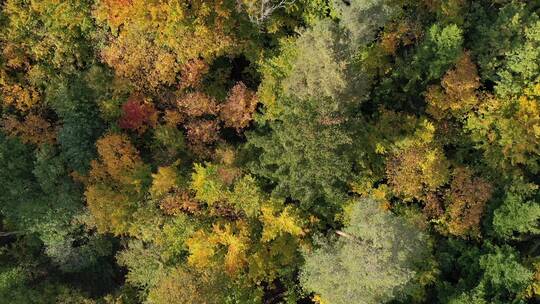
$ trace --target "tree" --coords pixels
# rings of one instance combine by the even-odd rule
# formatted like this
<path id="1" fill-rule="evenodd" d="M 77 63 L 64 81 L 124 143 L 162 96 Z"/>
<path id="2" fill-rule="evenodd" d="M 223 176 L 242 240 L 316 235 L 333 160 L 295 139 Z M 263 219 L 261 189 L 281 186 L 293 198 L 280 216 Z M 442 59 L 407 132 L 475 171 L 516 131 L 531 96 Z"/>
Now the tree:
<path id="1" fill-rule="evenodd" d="M 218 107 L 215 99 L 208 95 L 201 92 L 192 92 L 182 96 L 177 100 L 177 106 L 180 113 L 184 114 L 190 117 L 198 117 L 206 115 L 216 115 L 218 111 Z"/>
<path id="2" fill-rule="evenodd" d="M 535 200 L 535 196 L 538 190 L 538 185 L 530 183 L 526 183 L 520 179 L 510 185 L 502 199 L 502 203 L 498 208 L 494 210 L 492 226 L 497 235 L 503 238 L 518 238 L 523 235 L 539 233 L 538 221 L 540 218 L 540 204 Z"/>
<path id="3" fill-rule="evenodd" d="M 222 303 L 219 291 L 222 286 L 217 286 L 214 278 L 211 277 L 206 274 L 202 274 L 192 273 L 181 268 L 171 270 L 172 271 L 158 283 L 157 287 L 151 290 L 148 297 L 148 303 L 157 304 L 177 303 L 180 304 L 201 304 Z"/>
<path id="4" fill-rule="evenodd" d="M 531 90 L 527 89 L 523 96 L 502 99 L 494 96 L 487 96 L 480 105 L 477 111 L 469 114 L 465 126 L 477 148 L 484 153 L 485 162 L 492 167 L 503 169 L 503 173 L 515 168 L 535 174 L 540 168 L 538 153 L 540 148 L 537 139 L 540 126 L 538 99 L 540 95 L 540 84 L 535 84 Z"/>
<path id="5" fill-rule="evenodd" d="M 162 163 L 173 163 L 186 149 L 185 135 L 177 126 L 182 119 L 177 111 L 171 110 L 166 111 L 164 119 L 166 123 L 159 125 L 157 125 L 154 131 L 154 140 L 156 152 L 154 152 L 156 159 L 163 159 Z"/>
<path id="6" fill-rule="evenodd" d="M 307 29 L 300 33 L 300 37 L 294 42 L 294 51 L 295 57 L 290 63 L 290 71 L 282 83 L 285 94 L 296 97 L 300 99 L 321 98 L 336 98 L 345 88 L 347 84 L 345 77 L 346 62 L 344 54 L 340 53 L 339 46 L 339 37 L 336 26 L 329 21 L 325 21 L 316 24 L 312 29 Z"/>
<path id="7" fill-rule="evenodd" d="M 154 287 L 163 276 L 163 261 L 157 246 L 150 244 L 146 246 L 142 241 L 134 239 L 128 242 L 125 249 L 119 252 L 116 256 L 119 265 L 126 267 L 129 271 L 126 276 L 126 281 L 135 287 L 147 290 L 150 288 Z"/>
<path id="8" fill-rule="evenodd" d="M 447 25 L 434 24 L 429 29 L 425 40 L 419 47 L 418 52 L 413 58 L 413 66 L 428 62 L 430 63 L 424 75 L 426 77 L 421 80 L 424 83 L 431 80 L 440 78 L 447 69 L 459 59 L 462 54 L 463 32 L 459 27 L 453 24 Z M 410 81 L 413 82 L 419 78 L 414 78 Z"/>
<path id="9" fill-rule="evenodd" d="M 393 150 L 386 164 L 386 175 L 388 179 L 388 184 L 396 195 L 407 201 L 415 199 L 420 200 L 424 200 L 428 195 L 436 190 L 447 182 L 449 178 L 449 163 L 440 145 L 435 138 L 435 127 L 429 120 L 425 119 L 415 120 L 412 121 L 414 133 L 408 136 L 402 138 L 398 138 L 389 148 Z M 384 153 L 386 148 L 382 148 Z"/>
<path id="10" fill-rule="evenodd" d="M 209 69 L 209 65 L 204 61 L 200 59 L 192 59 L 183 65 L 181 72 L 180 84 L 181 88 L 192 88 L 196 89 L 201 86 L 204 75 L 208 73 Z"/>
<path id="11" fill-rule="evenodd" d="M 398 7 L 393 5 L 392 1 L 380 0 L 354 0 L 347 2 L 341 1 L 334 1 L 337 10 L 341 19 L 340 22 L 342 26 L 346 31 L 350 40 L 350 47 L 355 48 L 371 42 L 375 37 L 376 31 L 387 23 L 399 11 Z"/>
<path id="12" fill-rule="evenodd" d="M 306 262 L 302 269 L 301 282 L 306 290 L 318 293 L 324 301 L 337 304 L 355 301 L 361 301 L 365 303 L 381 303 L 397 298 L 402 298 L 411 293 L 418 283 L 418 277 L 421 271 L 419 267 L 429 259 L 429 249 L 426 235 L 414 226 L 382 209 L 376 201 L 370 200 L 365 200 L 354 203 L 347 226 L 342 231 L 338 231 L 339 239 L 331 241 L 318 241 L 318 248 L 305 254 Z"/>
<path id="13" fill-rule="evenodd" d="M 5 116 L 0 123 L 4 132 L 13 137 L 17 136 L 25 143 L 29 143 L 37 145 L 46 144 L 54 144 L 56 136 L 55 128 L 47 121 L 38 115 L 33 114 L 29 114 L 24 117 L 24 122 L 19 121 L 15 116 Z"/>
<path id="14" fill-rule="evenodd" d="M 224 122 L 225 126 L 234 128 L 238 131 L 248 126 L 252 119 L 252 116 L 256 108 L 258 100 L 256 95 L 251 91 L 241 82 L 239 82 L 231 89 L 225 103 L 220 106 L 220 119 Z"/>
<path id="15" fill-rule="evenodd" d="M 507 2 L 499 10 L 491 10 L 478 6 L 474 14 L 477 21 L 472 32 L 471 42 L 474 51 L 477 55 L 481 73 L 483 79 L 487 79 L 496 83 L 496 95 L 504 98 L 522 94 L 524 89 L 528 88 L 530 84 L 538 82 L 536 71 L 539 63 L 540 55 L 537 49 L 539 40 L 538 27 L 538 14 L 524 3 L 520 2 Z"/>
<path id="16" fill-rule="evenodd" d="M 261 203 L 263 200 L 263 193 L 260 189 L 254 177 L 250 175 L 245 175 L 240 178 L 235 182 L 234 186 L 233 191 L 227 194 L 227 199 L 237 208 L 245 213 L 249 217 L 254 217 L 258 216 L 261 210 Z"/>
<path id="17" fill-rule="evenodd" d="M 229 279 L 221 273 L 217 272 L 199 272 L 180 266 L 175 268 L 170 269 L 160 281 L 156 287 L 150 290 L 147 300 L 150 304 L 183 303 L 198 304 L 237 303 L 256 304 L 262 301 L 261 292 L 256 288 L 250 288 L 242 284 Z"/>
<path id="18" fill-rule="evenodd" d="M 104 125 L 99 116 L 99 111 L 95 101 L 101 98 L 108 93 L 109 83 L 108 73 L 98 66 L 94 66 L 71 78 L 65 78 L 61 77 L 55 78 L 47 88 L 47 101 L 58 116 L 60 121 L 60 125 L 57 136 L 57 140 L 70 168 L 82 174 L 86 174 L 90 166 L 90 162 L 95 156 L 95 142 L 103 132 Z"/>
<path id="19" fill-rule="evenodd" d="M 521 265 L 518 254 L 513 248 L 508 245 L 502 246 L 489 246 L 490 252 L 480 257 L 480 266 L 483 271 L 483 275 L 482 280 L 485 284 L 486 296 L 491 297 L 491 301 L 507 301 L 514 298 L 525 290 L 525 289 L 532 280 L 533 272 Z"/>
<path id="20" fill-rule="evenodd" d="M 113 68 L 118 76 L 130 79 L 136 86 L 153 92 L 160 87 L 175 85 L 185 64 L 202 57 L 208 63 L 219 55 L 236 53 L 242 49 L 242 41 L 235 37 L 234 26 L 231 16 L 234 9 L 229 1 L 193 1 L 188 4 L 176 0 L 164 2 L 148 2 L 140 0 L 127 1 L 101 1 L 95 8 L 94 13 L 99 23 L 112 30 L 108 40 L 101 52 L 103 60 Z M 155 13 L 148 14 L 149 10 Z"/>
<path id="21" fill-rule="evenodd" d="M 137 94 L 133 94 L 122 106 L 122 116 L 119 121 L 120 128 L 137 131 L 137 132 L 142 133 L 149 127 L 155 127 L 157 120 L 157 113 L 152 104 L 145 102 L 143 98 Z"/>
<path id="22" fill-rule="evenodd" d="M 95 31 L 94 23 L 91 16 L 91 9 L 92 1 L 82 1 L 70 3 L 47 0 L 39 0 L 25 1 L 11 0 L 5 2 L 2 8 L 3 29 L 0 35 L 2 57 L 6 59 L 0 64 L 0 92 L 3 98 L 3 106 L 12 106 L 24 112 L 43 105 L 43 84 L 47 84 L 60 75 L 76 75 L 79 69 L 84 67 L 93 60 L 92 40 L 91 36 Z"/>
<path id="23" fill-rule="evenodd" d="M 334 206 L 341 202 L 340 194 L 345 187 L 351 172 L 352 162 L 347 154 L 350 150 L 352 141 L 344 123 L 339 114 L 331 111 L 332 103 L 327 103 L 323 100 L 300 100 L 291 98 L 286 100 L 287 108 L 280 120 L 272 123 L 270 134 L 262 134 L 252 133 L 248 134 L 248 147 L 254 147 L 259 158 L 252 162 L 251 169 L 254 174 L 268 178 L 276 186 L 273 193 L 285 197 L 290 197 L 300 201 L 303 208 L 309 209 L 319 207 L 314 203 L 318 199 L 322 199 Z M 320 206 L 322 210 L 330 206 Z"/>
<path id="24" fill-rule="evenodd" d="M 213 204 L 224 199 L 227 190 L 224 184 L 220 179 L 218 174 L 218 170 L 217 166 L 210 164 L 203 166 L 199 164 L 195 164 L 194 171 L 191 176 L 191 184 L 190 188 L 195 192 L 195 198 L 208 204 Z"/>
<path id="25" fill-rule="evenodd" d="M 132 221 L 137 205 L 142 198 L 150 177 L 150 170 L 142 161 L 136 149 L 125 135 L 110 133 L 99 139 L 96 143 L 99 159 L 92 161 L 85 193 L 89 211 L 99 232 L 111 232 L 118 235 L 127 232 Z"/>
<path id="26" fill-rule="evenodd" d="M 397 195 L 407 200 L 417 199 L 424 200 L 427 195 L 446 183 L 448 179 L 448 163 L 443 153 L 440 149 L 427 146 L 419 147 L 412 147 L 396 153 L 387 163 L 387 174 L 391 188 Z"/>
<path id="27" fill-rule="evenodd" d="M 218 121 L 214 120 L 202 119 L 194 119 L 187 122 L 184 126 L 191 150 L 197 155 L 203 157 L 208 157 L 211 151 L 208 147 L 219 140 L 219 131 L 220 127 Z"/>
<path id="28" fill-rule="evenodd" d="M 260 219 L 263 224 L 263 229 L 261 241 L 268 242 L 286 234 L 297 237 L 301 236 L 304 234 L 301 221 L 294 213 L 292 206 L 281 207 L 281 211 L 278 215 L 275 208 L 278 207 L 268 203 L 261 207 L 261 214 Z"/>
<path id="29" fill-rule="evenodd" d="M 430 87 L 426 94 L 426 99 L 428 103 L 428 107 L 427 111 L 436 119 L 441 119 L 450 114 L 459 118 L 463 118 L 463 115 L 469 112 L 478 104 L 479 100 L 476 91 L 480 86 L 479 78 L 475 64 L 472 62 L 470 52 L 465 52 L 456 64 L 455 68 L 447 72 L 441 82 L 442 89 L 435 86 Z"/>
<path id="30" fill-rule="evenodd" d="M 177 180 L 179 179 L 178 174 L 176 170 L 173 166 L 168 166 L 166 167 L 159 167 L 157 173 L 152 175 L 152 185 L 150 189 L 150 193 L 155 197 L 159 197 L 165 194 L 176 187 L 178 184 Z"/>
<path id="31" fill-rule="evenodd" d="M 36 0 L 34 1 L 7 1 L 3 11 L 7 19 L 7 30 L 3 32 L 2 39 L 8 41 L 7 47 L 16 49 L 12 54 L 23 57 L 27 56 L 45 66 L 49 65 L 57 71 L 66 72 L 73 72 L 91 58 L 90 33 L 95 30 L 91 21 L 90 8 L 92 4 L 89 0 L 76 3 L 60 3 L 48 0 Z M 14 64 L 17 58 L 11 58 Z"/>
<path id="32" fill-rule="evenodd" d="M 285 103 L 287 99 L 294 98 L 305 100 L 309 99 L 332 100 L 332 105 L 328 107 L 342 108 L 346 104 L 353 104 L 365 98 L 367 84 L 366 79 L 350 68 L 352 53 L 347 50 L 347 45 L 343 43 L 343 35 L 338 26 L 329 20 L 325 20 L 316 23 L 313 27 L 301 31 L 299 36 L 296 40 L 288 39 L 281 42 L 278 55 L 268 59 L 261 68 L 262 82 L 258 90 L 259 99 L 264 106 L 264 115 L 258 119 L 263 121 L 277 119 L 286 109 Z M 339 102 L 342 106 L 336 106 Z"/>
<path id="33" fill-rule="evenodd" d="M 0 134 L 0 163 L 4 169 L 0 171 L 0 189 L 3 194 L 0 198 L 0 205 L 2 214 L 6 225 L 14 230 L 26 230 L 31 224 L 24 218 L 31 219 L 38 217 L 43 213 L 43 201 L 39 199 L 39 187 L 32 173 L 35 158 L 30 147 L 23 144 L 17 139 L 6 138 L 3 134 Z"/>
<path id="34" fill-rule="evenodd" d="M 486 204 L 491 197 L 493 189 L 492 185 L 483 179 L 478 177 L 474 177 L 472 170 L 465 168 L 456 168 L 453 172 L 453 177 L 447 197 L 448 201 L 447 211 L 446 209 L 447 220 L 446 224 L 450 233 L 454 235 L 464 237 L 469 236 L 478 237 L 480 234 L 480 225 L 485 209 Z"/>
<path id="35" fill-rule="evenodd" d="M 9 79 L 7 75 L 4 71 L 0 71 L 0 91 L 3 101 L 2 103 L 3 107 L 11 106 L 21 111 L 27 111 L 36 106 L 41 102 L 41 97 L 39 93 L 36 88 L 29 87 L 28 83 L 18 84 L 13 80 Z"/>

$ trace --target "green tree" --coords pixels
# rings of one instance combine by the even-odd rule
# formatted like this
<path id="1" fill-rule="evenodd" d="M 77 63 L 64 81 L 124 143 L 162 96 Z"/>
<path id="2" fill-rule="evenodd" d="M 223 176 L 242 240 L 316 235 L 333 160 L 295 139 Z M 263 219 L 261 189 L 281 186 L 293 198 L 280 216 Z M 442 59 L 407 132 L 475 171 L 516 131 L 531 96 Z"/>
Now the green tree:
<path id="1" fill-rule="evenodd" d="M 532 7 L 521 1 L 510 1 L 497 10 L 493 10 L 476 4 L 474 12 L 476 20 L 470 41 L 473 50 L 477 55 L 482 78 L 496 82 L 496 91 L 498 95 L 505 97 L 521 94 L 524 88 L 538 81 L 537 69 L 540 58 L 538 50 L 539 37 L 539 17 Z"/>
<path id="2" fill-rule="evenodd" d="M 294 198 L 300 201 L 304 208 L 318 208 L 314 201 L 321 198 L 331 205 L 339 204 L 341 200 L 341 195 L 351 174 L 352 162 L 347 153 L 351 148 L 352 140 L 341 115 L 331 110 L 333 103 L 322 100 L 309 100 L 305 101 L 291 98 L 286 101 L 287 107 L 280 120 L 271 124 L 269 134 L 252 133 L 248 135 L 248 147 L 254 147 L 260 157 L 250 165 L 254 174 L 268 178 L 275 186 L 274 193 L 281 196 Z"/>
<path id="3" fill-rule="evenodd" d="M 370 43 L 374 38 L 377 31 L 382 26 L 399 12 L 398 6 L 387 0 L 354 0 L 347 2 L 340 0 L 335 0 L 336 11 L 338 12 L 341 26 L 345 29 L 350 40 L 350 47 L 354 49 L 362 45 Z"/>
<path id="4" fill-rule="evenodd" d="M 302 284 L 306 290 L 318 293 L 324 301 L 337 304 L 358 301 L 365 303 L 380 303 L 412 294 L 414 289 L 418 287 L 418 278 L 421 272 L 422 265 L 427 266 L 430 254 L 426 235 L 406 221 L 382 209 L 377 201 L 369 200 L 363 200 L 355 203 L 352 209 L 349 220 L 343 231 L 338 231 L 338 240 L 318 242 L 320 247 L 305 255 L 306 262 L 302 269 L 301 280 Z"/>
<path id="5" fill-rule="evenodd" d="M 99 116 L 99 112 L 95 101 L 107 93 L 108 81 L 107 72 L 99 67 L 93 67 L 72 78 L 57 77 L 54 81 L 47 89 L 47 100 L 60 119 L 61 126 L 58 135 L 58 142 L 70 168 L 80 173 L 86 173 L 89 168 L 90 162 L 95 156 L 95 150 L 94 143 L 103 131 L 103 124 Z"/>
<path id="6" fill-rule="evenodd" d="M 532 280 L 533 272 L 523 266 L 520 262 L 519 255 L 516 250 L 508 245 L 504 245 L 499 247 L 495 246 L 490 248 L 490 252 L 484 255 L 480 259 L 480 266 L 484 273 L 482 279 L 485 284 L 486 296 L 491 297 L 491 302 L 496 302 L 503 303 L 508 300 L 518 297 L 525 289 Z"/>
<path id="7" fill-rule="evenodd" d="M 538 185 L 528 183 L 518 180 L 512 184 L 506 192 L 502 199 L 502 203 L 498 208 L 494 210 L 492 226 L 497 235 L 504 238 L 518 238 L 523 235 L 540 233 L 540 227 L 538 227 L 538 222 L 540 218 L 540 205 L 538 201 Z"/>

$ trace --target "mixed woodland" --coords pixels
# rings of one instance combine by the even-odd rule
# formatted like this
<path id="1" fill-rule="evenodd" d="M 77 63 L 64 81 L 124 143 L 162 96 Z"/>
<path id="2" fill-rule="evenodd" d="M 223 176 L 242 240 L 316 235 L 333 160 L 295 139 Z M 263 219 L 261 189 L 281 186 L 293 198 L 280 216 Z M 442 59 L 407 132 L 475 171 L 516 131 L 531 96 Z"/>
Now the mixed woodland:
<path id="1" fill-rule="evenodd" d="M 540 303 L 540 1 L 521 0 L 1 0 L 0 5 L 0 304 L 329 304 L 428 303 L 469 304 Z"/>

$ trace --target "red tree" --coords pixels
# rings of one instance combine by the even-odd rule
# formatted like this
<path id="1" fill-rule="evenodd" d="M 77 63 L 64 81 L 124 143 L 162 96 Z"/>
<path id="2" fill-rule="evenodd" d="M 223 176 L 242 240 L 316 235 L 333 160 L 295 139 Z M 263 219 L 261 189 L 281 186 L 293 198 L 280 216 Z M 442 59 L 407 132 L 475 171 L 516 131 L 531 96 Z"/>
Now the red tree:
<path id="1" fill-rule="evenodd" d="M 119 126 L 124 129 L 135 130 L 139 132 L 144 132 L 148 126 L 155 126 L 157 119 L 157 114 L 152 104 L 146 103 L 142 97 L 138 94 L 134 94 L 123 104 L 122 109 L 123 114 L 119 121 Z"/>

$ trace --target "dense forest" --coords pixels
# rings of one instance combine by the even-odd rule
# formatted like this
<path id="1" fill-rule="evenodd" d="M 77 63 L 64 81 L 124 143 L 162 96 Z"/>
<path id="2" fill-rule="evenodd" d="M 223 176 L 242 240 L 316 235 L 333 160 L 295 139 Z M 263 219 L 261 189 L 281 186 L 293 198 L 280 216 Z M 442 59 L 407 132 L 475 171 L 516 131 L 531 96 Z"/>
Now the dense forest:
<path id="1" fill-rule="evenodd" d="M 0 19 L 0 304 L 58 304 L 331 304 L 426 303 L 471 304 L 540 303 L 540 0 L 1 0 Z"/>

